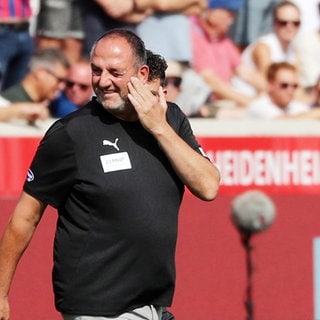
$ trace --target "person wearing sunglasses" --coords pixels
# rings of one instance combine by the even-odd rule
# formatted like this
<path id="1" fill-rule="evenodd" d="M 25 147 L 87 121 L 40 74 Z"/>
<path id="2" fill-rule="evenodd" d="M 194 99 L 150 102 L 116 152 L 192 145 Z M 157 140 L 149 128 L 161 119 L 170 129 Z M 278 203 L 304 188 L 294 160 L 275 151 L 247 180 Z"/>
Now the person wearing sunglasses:
<path id="1" fill-rule="evenodd" d="M 209 117 L 211 114 L 208 102 L 212 93 L 211 87 L 203 80 L 201 76 L 185 63 L 179 61 L 169 60 L 168 63 L 168 67 L 166 71 L 166 76 L 164 88 L 166 93 L 166 100 L 177 104 L 188 117 Z"/>
<path id="2" fill-rule="evenodd" d="M 92 98 L 93 92 L 91 82 L 91 70 L 90 63 L 88 59 L 81 59 L 70 66 L 66 80 L 64 89 L 56 99 L 52 101 L 49 107 L 52 117 L 56 118 L 60 118 L 84 106 Z"/>
<path id="3" fill-rule="evenodd" d="M 199 17 L 194 16 L 190 18 L 190 34 L 192 41 L 193 58 L 191 66 L 211 88 L 213 93 L 210 98 L 210 102 L 215 105 L 227 104 L 231 106 L 237 105 L 243 107 L 250 103 L 251 97 L 236 90 L 232 85 L 231 79 L 235 76 L 258 86 L 263 83 L 260 75 L 252 68 L 248 68 L 242 63 L 240 53 L 238 48 L 228 35 L 238 11 L 244 4 L 243 0 L 209 0 L 208 7 Z"/>
<path id="4" fill-rule="evenodd" d="M 300 10 L 297 5 L 292 2 L 285 0 L 276 5 L 273 12 L 273 31 L 261 37 L 246 47 L 241 56 L 243 63 L 247 66 L 255 69 L 265 78 L 266 71 L 271 63 L 285 61 L 295 65 L 298 67 L 299 63 L 298 55 L 293 45 L 293 42 L 298 33 L 301 22 L 301 15 Z M 238 91 L 254 96 L 265 90 L 266 84 L 260 89 L 238 79 L 233 79 L 233 84 Z"/>
<path id="5" fill-rule="evenodd" d="M 267 93 L 258 98 L 254 99 L 247 107 L 244 117 L 254 119 L 266 119 L 270 120 L 272 119 L 287 118 L 301 114 L 309 111 L 311 107 L 307 104 L 295 99 L 296 92 L 299 87 L 299 81 L 298 72 L 295 66 L 286 62 L 280 62 L 278 63 L 272 63 L 267 70 Z"/>
<path id="6" fill-rule="evenodd" d="M 22 118 L 27 119 L 31 125 L 35 120 L 39 119 L 43 120 L 49 117 L 49 113 L 48 106 L 49 102 L 53 100 L 64 87 L 69 65 L 68 61 L 60 51 L 52 48 L 45 48 L 43 49 L 38 49 L 32 56 L 28 66 L 28 72 L 22 81 L 2 91 L 0 95 L 0 104 L 1 110 L 0 120 L 6 121 L 11 119 Z"/>

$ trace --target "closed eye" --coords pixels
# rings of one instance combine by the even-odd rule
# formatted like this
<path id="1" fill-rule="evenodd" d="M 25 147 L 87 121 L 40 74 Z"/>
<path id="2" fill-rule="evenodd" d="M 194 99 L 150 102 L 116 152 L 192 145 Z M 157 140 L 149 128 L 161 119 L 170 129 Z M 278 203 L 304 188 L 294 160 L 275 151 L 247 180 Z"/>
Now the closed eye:
<path id="1" fill-rule="evenodd" d="M 94 65 L 91 65 L 92 75 L 99 76 L 101 75 L 102 71 L 102 70 Z"/>

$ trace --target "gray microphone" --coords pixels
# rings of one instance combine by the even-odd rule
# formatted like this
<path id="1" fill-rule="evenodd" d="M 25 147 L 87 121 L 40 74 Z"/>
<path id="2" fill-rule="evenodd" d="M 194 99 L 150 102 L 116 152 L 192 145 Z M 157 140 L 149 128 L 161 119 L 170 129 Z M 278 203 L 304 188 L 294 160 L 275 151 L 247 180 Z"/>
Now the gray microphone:
<path id="1" fill-rule="evenodd" d="M 236 197 L 233 201 L 231 206 L 232 210 L 231 214 L 232 220 L 235 225 L 240 231 L 248 234 L 260 232 L 267 229 L 273 222 L 276 214 L 275 206 L 271 198 L 261 191 L 257 190 L 251 190 L 243 193 Z"/>

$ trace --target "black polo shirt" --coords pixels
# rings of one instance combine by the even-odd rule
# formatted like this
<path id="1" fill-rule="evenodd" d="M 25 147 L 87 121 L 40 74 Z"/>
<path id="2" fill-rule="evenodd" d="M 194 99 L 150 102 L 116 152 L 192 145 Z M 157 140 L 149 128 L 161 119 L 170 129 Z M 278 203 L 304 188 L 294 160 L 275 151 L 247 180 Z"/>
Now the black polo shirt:
<path id="1" fill-rule="evenodd" d="M 177 232 L 178 213 L 184 190 L 184 185 L 177 176 L 168 160 L 155 139 L 142 126 L 139 121 L 133 122 L 122 121 L 108 113 L 94 98 L 87 106 L 54 123 L 41 142 L 32 163 L 24 187 L 25 191 L 40 200 L 57 208 L 59 215 L 54 246 L 54 260 L 53 281 L 57 309 L 63 313 L 108 316 L 115 315 L 148 304 L 170 306 L 173 297 L 175 278 L 175 265 L 174 260 Z M 168 104 L 167 119 L 174 129 L 195 151 L 199 148 L 186 117 L 176 105 Z"/>

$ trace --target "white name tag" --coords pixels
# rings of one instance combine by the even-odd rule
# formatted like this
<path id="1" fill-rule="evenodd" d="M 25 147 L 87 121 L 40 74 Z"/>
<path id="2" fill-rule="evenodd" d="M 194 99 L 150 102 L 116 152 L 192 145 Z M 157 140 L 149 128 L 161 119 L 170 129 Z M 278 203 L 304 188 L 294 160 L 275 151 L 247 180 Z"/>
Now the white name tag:
<path id="1" fill-rule="evenodd" d="M 103 168 L 103 170 L 105 173 L 123 170 L 130 169 L 132 168 L 131 162 L 129 158 L 129 156 L 127 152 L 120 152 L 122 153 L 117 153 L 106 155 L 104 155 L 100 156 L 100 160 Z"/>

